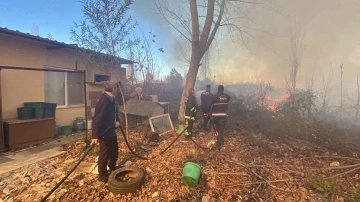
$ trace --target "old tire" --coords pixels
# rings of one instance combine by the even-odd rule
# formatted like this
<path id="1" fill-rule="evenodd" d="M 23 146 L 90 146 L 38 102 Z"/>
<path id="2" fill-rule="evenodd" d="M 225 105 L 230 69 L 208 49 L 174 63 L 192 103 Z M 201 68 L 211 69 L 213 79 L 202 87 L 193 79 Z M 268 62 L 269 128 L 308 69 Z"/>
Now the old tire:
<path id="1" fill-rule="evenodd" d="M 138 168 L 130 167 L 128 168 L 123 168 L 113 171 L 109 177 L 108 182 L 109 191 L 115 194 L 122 194 L 133 193 L 140 189 L 145 182 L 145 172 Z M 128 181 L 123 181 L 119 178 L 126 175 L 129 174 L 135 176 L 132 180 Z"/>

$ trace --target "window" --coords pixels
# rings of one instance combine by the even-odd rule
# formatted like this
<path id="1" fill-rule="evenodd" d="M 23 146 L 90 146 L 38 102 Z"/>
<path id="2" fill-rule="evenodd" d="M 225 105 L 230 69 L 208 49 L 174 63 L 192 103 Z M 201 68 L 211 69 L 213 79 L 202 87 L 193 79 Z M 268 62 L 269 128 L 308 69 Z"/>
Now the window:
<path id="1" fill-rule="evenodd" d="M 57 103 L 57 105 L 61 107 L 68 106 L 80 105 L 84 104 L 84 92 L 83 74 L 78 73 L 64 72 L 44 72 L 45 92 L 45 102 Z"/>
<path id="2" fill-rule="evenodd" d="M 94 74 L 94 78 L 95 82 L 99 82 L 106 81 L 110 80 L 110 76 L 104 75 Z"/>

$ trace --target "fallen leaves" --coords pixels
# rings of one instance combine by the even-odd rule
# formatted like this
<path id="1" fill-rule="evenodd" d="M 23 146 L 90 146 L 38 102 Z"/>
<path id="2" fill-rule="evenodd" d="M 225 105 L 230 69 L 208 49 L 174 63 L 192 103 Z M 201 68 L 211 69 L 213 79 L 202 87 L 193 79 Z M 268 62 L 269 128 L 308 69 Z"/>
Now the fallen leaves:
<path id="1" fill-rule="evenodd" d="M 325 158 L 323 148 L 314 149 L 314 145 L 303 140 L 279 141 L 273 141 L 260 134 L 237 135 L 235 131 L 225 137 L 225 146 L 220 152 L 200 149 L 190 141 L 184 141 L 182 136 L 168 151 L 152 160 L 147 161 L 134 158 L 127 148 L 122 138 L 119 136 L 119 163 L 125 166 L 133 166 L 141 168 L 146 171 L 146 182 L 140 191 L 125 195 L 117 195 L 110 193 L 107 189 L 107 185 L 97 182 L 97 175 L 80 171 L 74 173 L 49 197 L 50 201 L 185 201 L 245 201 L 249 200 L 262 201 L 323 201 L 306 184 L 306 179 L 312 176 L 333 176 L 342 173 L 341 180 L 351 187 L 359 186 L 358 182 L 359 176 L 355 170 L 349 173 L 343 172 L 358 168 L 359 159 L 348 157 L 328 157 L 334 154 L 325 150 Z M 16 172 L 0 176 L 0 194 L 2 199 L 6 201 L 37 201 L 55 186 L 76 162 L 86 146 L 80 142 L 65 146 L 66 154 L 28 167 Z M 141 130 L 132 130 L 129 139 L 131 145 L 140 155 L 151 156 L 157 156 L 176 136 L 169 134 L 161 137 L 161 141 L 157 144 L 145 144 L 141 134 Z M 182 170 L 184 163 L 191 160 L 198 163 L 202 168 L 202 174 L 197 187 L 193 188 L 186 187 L 181 181 Z M 197 135 L 195 141 L 208 146 L 215 143 L 215 137 L 210 133 Z M 89 164 L 97 162 L 97 157 L 95 152 L 84 160 Z M 339 196 L 334 196 L 334 200 L 344 200 Z"/>

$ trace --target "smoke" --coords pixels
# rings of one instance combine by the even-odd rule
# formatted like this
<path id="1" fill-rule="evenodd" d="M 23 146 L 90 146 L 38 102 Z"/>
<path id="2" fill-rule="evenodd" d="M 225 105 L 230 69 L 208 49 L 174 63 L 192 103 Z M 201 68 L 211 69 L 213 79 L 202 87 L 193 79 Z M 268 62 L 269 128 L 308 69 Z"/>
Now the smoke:
<path id="1" fill-rule="evenodd" d="M 295 16 L 299 26 L 306 33 L 298 81 L 299 87 L 306 87 L 310 79 L 314 79 L 314 88 L 320 90 L 323 86 L 323 78 L 327 79 L 330 69 L 332 69 L 332 97 L 339 97 L 340 91 L 340 66 L 342 63 L 344 67 L 343 82 L 343 90 L 349 94 L 355 92 L 356 84 L 356 73 L 360 71 L 360 24 L 358 23 L 360 19 L 359 6 L 358 1 L 346 0 L 339 1 L 333 0 L 321 0 L 313 1 L 309 0 L 295 1 L 278 0 L 272 2 L 274 5 L 281 6 L 281 16 L 279 12 L 264 10 L 258 10 L 252 13 L 252 19 L 256 19 L 256 25 L 248 25 L 263 31 L 250 31 L 255 40 L 249 36 L 245 41 L 249 50 L 243 50 L 241 47 L 243 41 L 234 41 L 225 37 L 223 44 L 219 45 L 220 52 L 219 59 L 211 61 L 219 82 L 256 81 L 262 80 L 271 82 L 275 86 L 284 88 L 286 83 L 284 78 L 289 78 L 291 63 L 290 64 L 291 52 L 289 33 L 289 28 Z M 235 22 L 241 24 L 244 22 Z"/>
<path id="2" fill-rule="evenodd" d="M 323 79 L 326 79 L 331 71 L 331 95 L 335 98 L 339 96 L 340 90 L 340 65 L 343 64 L 343 90 L 349 94 L 354 93 L 356 88 L 356 73 L 360 71 L 360 14 L 359 10 L 360 6 L 359 0 L 304 0 L 300 1 L 278 0 L 265 0 L 273 9 L 266 9 L 258 5 L 245 6 L 247 17 L 238 19 L 235 24 L 249 27 L 242 37 L 235 29 L 229 30 L 222 26 L 216 40 L 212 46 L 210 63 L 211 71 L 216 77 L 216 83 L 226 83 L 267 81 L 280 88 L 286 88 L 285 78 L 289 78 L 290 68 L 291 49 L 289 35 L 289 29 L 295 18 L 298 26 L 306 33 L 299 74 L 298 87 L 306 87 L 312 78 L 314 83 L 314 89 L 319 90 L 323 89 Z M 164 21 L 156 9 L 154 2 L 150 1 L 138 1 L 135 12 L 139 16 L 152 26 L 160 36 L 166 51 L 167 63 L 170 68 L 177 66 L 186 67 L 186 61 L 181 61 L 183 52 L 190 54 L 189 44 L 184 46 L 188 41 L 181 39 L 176 31 Z M 188 9 L 189 4 L 185 1 L 176 5 Z M 241 14 L 235 12 L 233 15 Z"/>

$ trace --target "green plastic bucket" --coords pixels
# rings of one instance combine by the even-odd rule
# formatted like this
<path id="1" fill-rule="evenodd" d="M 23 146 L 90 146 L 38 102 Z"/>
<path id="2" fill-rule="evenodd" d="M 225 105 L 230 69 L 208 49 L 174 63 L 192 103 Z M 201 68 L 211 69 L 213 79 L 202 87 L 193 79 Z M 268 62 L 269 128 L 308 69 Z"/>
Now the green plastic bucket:
<path id="1" fill-rule="evenodd" d="M 182 178 L 181 178 L 183 183 L 188 186 L 193 187 L 197 186 L 200 177 L 201 171 L 201 167 L 197 164 L 192 162 L 188 162 L 184 164 L 183 172 L 182 174 Z"/>
<path id="2" fill-rule="evenodd" d="M 67 136 L 72 134 L 72 126 L 62 126 L 61 129 L 61 133 L 62 135 L 66 135 Z"/>
<path id="3" fill-rule="evenodd" d="M 177 131 L 176 132 L 177 134 L 181 134 L 184 130 L 184 126 L 182 125 L 178 125 Z"/>
<path id="4" fill-rule="evenodd" d="M 17 108 L 17 112 L 18 120 L 22 120 L 33 119 L 34 117 L 34 108 L 28 107 L 19 107 L 21 108 Z"/>

